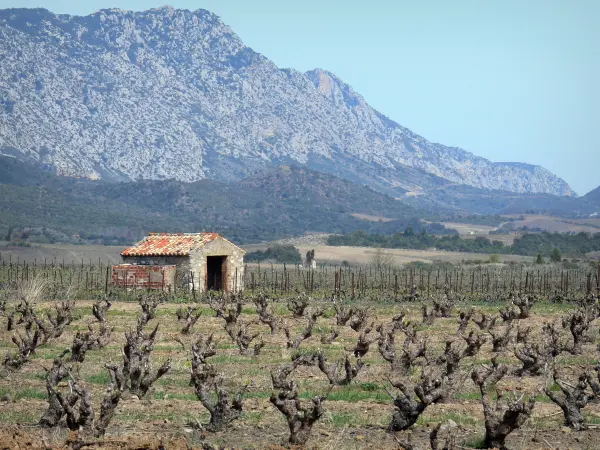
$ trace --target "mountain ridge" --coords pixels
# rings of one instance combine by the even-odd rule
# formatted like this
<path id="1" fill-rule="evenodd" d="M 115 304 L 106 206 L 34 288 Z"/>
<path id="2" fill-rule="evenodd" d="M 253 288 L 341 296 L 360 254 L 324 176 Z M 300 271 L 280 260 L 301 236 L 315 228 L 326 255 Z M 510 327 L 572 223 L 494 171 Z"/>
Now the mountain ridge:
<path id="1" fill-rule="evenodd" d="M 102 10 L 87 16 L 56 15 L 44 9 L 0 10 L 0 54 L 4 62 L 0 68 L 0 152 L 43 162 L 63 175 L 122 180 L 174 178 L 184 182 L 207 178 L 225 181 L 238 181 L 256 170 L 291 162 L 369 185 L 396 197 L 438 184 L 459 183 L 484 189 L 574 195 L 568 184 L 542 167 L 513 163 L 494 163 L 458 148 L 432 143 L 370 107 L 366 100 L 335 75 L 320 68 L 304 73 L 291 69 L 279 69 L 272 61 L 243 44 L 242 40 L 215 15 L 205 10 L 190 11 L 164 7 L 146 11 Z"/>
<path id="2" fill-rule="evenodd" d="M 600 186 L 598 186 L 598 187 L 590 191 L 582 197 L 584 199 L 589 202 L 594 204 L 595 205 L 599 208 L 600 208 Z"/>

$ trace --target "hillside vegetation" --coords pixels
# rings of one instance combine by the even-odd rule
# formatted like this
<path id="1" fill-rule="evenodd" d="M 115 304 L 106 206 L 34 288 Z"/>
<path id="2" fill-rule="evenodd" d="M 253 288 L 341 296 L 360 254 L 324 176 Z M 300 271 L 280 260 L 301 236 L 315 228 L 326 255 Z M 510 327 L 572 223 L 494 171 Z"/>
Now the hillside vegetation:
<path id="1" fill-rule="evenodd" d="M 583 198 L 586 201 L 600 207 L 600 186 L 599 186 L 586 194 Z"/>
<path id="2" fill-rule="evenodd" d="M 457 235 L 436 237 L 425 233 L 415 233 L 410 228 L 403 233 L 398 233 L 390 235 L 372 234 L 362 231 L 358 231 L 346 235 L 330 236 L 327 241 L 328 245 L 337 246 L 355 246 L 378 247 L 401 249 L 423 249 L 434 248 L 441 250 L 480 253 L 500 253 L 530 256 L 535 256 L 539 254 L 550 257 L 555 250 L 566 256 L 580 257 L 590 252 L 600 250 L 600 233 L 590 234 L 585 233 L 571 234 L 549 233 L 529 233 L 515 239 L 514 243 L 506 247 L 503 242 L 496 240 L 491 241 L 484 237 L 478 237 L 474 239 L 463 239 Z"/>
<path id="3" fill-rule="evenodd" d="M 371 189 L 327 175 L 300 168 L 283 166 L 273 170 L 258 173 L 237 183 L 227 184 L 209 180 L 187 183 L 172 180 L 113 183 L 97 182 L 54 176 L 39 165 L 20 163 L 12 158 L 0 156 L 0 237 L 11 235 L 12 239 L 46 242 L 95 242 L 121 244 L 139 239 L 149 231 L 190 232 L 212 230 L 222 233 L 240 243 L 267 241 L 312 232 L 347 233 L 360 229 L 383 233 L 402 231 L 408 226 L 419 231 L 425 229 L 432 233 L 450 232 L 440 225 L 421 222 L 418 217 L 434 217 L 429 212 L 417 209 Z M 388 222 L 368 222 L 352 217 L 354 213 L 385 216 L 394 219 Z"/>
<path id="4" fill-rule="evenodd" d="M 569 217 L 576 216 L 586 217 L 595 212 L 600 212 L 600 190 L 597 195 L 594 191 L 582 197 L 560 196 L 541 193 L 525 193 L 517 194 L 506 191 L 475 188 L 470 186 L 454 184 L 441 187 L 430 187 L 420 192 L 416 195 L 405 195 L 400 198 L 409 204 L 445 212 L 474 213 L 482 215 L 525 214 L 536 214 Z"/>

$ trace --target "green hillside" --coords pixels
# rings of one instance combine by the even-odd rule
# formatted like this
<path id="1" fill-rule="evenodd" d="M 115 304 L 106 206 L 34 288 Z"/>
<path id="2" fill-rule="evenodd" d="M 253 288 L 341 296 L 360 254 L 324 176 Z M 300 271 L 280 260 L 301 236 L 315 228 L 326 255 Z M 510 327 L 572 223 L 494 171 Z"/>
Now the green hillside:
<path id="1" fill-rule="evenodd" d="M 423 224 L 418 218 L 432 215 L 363 186 L 302 168 L 284 167 L 260 173 L 234 184 L 228 184 L 207 180 L 191 183 L 172 181 L 146 181 L 119 183 L 96 182 L 59 177 L 52 174 L 43 167 L 19 162 L 11 158 L 1 157 L 0 165 L 0 236 L 5 236 L 10 230 L 13 239 L 80 241 L 77 235 L 87 242 L 122 243 L 138 239 L 149 231 L 191 232 L 205 230 L 216 230 L 241 243 L 265 241 L 311 232 L 347 233 L 360 229 L 384 233 L 401 231 L 408 226 L 420 230 L 424 227 L 431 232 L 445 232 L 439 224 Z M 390 222 L 368 222 L 352 217 L 353 212 L 396 219 Z"/>
<path id="2" fill-rule="evenodd" d="M 582 197 L 582 199 L 592 204 L 598 208 L 600 208 L 600 186 L 599 186 Z"/>

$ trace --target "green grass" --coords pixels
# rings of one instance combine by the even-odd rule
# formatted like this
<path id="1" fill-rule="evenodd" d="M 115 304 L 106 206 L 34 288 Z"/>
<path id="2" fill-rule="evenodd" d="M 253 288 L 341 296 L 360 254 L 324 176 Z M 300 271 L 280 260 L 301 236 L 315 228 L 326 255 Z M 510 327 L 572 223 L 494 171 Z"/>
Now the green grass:
<path id="1" fill-rule="evenodd" d="M 343 386 L 337 386 L 332 390 L 327 398 L 327 401 L 338 401 L 347 402 L 370 401 L 378 403 L 386 403 L 392 400 L 383 388 L 373 388 L 371 383 L 364 383 L 368 386 L 365 389 L 362 384 Z M 314 390 L 314 383 L 307 382 L 305 383 L 300 383 L 300 387 L 308 384 L 312 389 L 300 389 L 299 398 L 304 399 L 311 399 L 318 395 L 322 395 L 328 390 L 328 386 L 324 384 L 322 389 L 318 390 Z M 250 398 L 265 399 L 270 397 L 272 390 L 266 391 L 251 391 L 246 393 L 245 397 Z"/>
<path id="2" fill-rule="evenodd" d="M 174 345 L 168 345 L 162 344 L 158 343 L 160 344 L 155 345 L 154 349 L 158 351 L 181 351 L 182 349 L 181 345 L 178 344 Z M 170 342 L 166 340 L 164 341 L 161 342 Z"/>
<path id="3" fill-rule="evenodd" d="M 536 402 L 545 403 L 553 403 L 551 399 L 547 396 L 544 394 L 537 394 L 536 397 Z"/>
<path id="4" fill-rule="evenodd" d="M 595 366 L 598 361 L 596 358 L 583 356 L 559 356 L 557 359 L 558 365 L 571 366 L 588 365 Z"/>
<path id="5" fill-rule="evenodd" d="M 92 316 L 92 307 L 82 306 L 76 306 L 74 315 L 76 319 L 81 319 L 87 317 Z"/>
<path id="6" fill-rule="evenodd" d="M 362 382 L 364 383 L 360 383 L 356 386 L 360 386 L 360 388 L 364 391 L 376 391 L 381 389 L 381 388 L 377 383 L 371 382 Z"/>
<path id="7" fill-rule="evenodd" d="M 176 311 L 170 307 L 169 309 L 163 308 L 159 305 L 156 311 L 156 317 L 176 317 Z M 215 312 L 209 307 L 197 306 L 195 311 L 199 311 L 201 317 L 215 317 Z"/>
<path id="8" fill-rule="evenodd" d="M 267 399 L 271 396 L 271 391 L 248 391 L 244 396 L 244 398 L 261 399 Z"/>
<path id="9" fill-rule="evenodd" d="M 155 407 L 156 408 L 149 408 L 142 411 L 129 412 L 124 414 L 119 415 L 118 420 L 124 422 L 163 420 L 168 420 L 169 422 L 184 423 L 193 422 L 197 419 L 201 421 L 208 418 L 208 413 L 202 413 L 198 415 L 194 414 L 186 414 L 179 412 L 167 410 L 161 410 Z"/>
<path id="10" fill-rule="evenodd" d="M 108 310 L 107 315 L 107 319 L 109 319 L 112 317 L 133 317 L 137 314 L 134 312 L 123 310 L 116 310 L 112 308 Z"/>
<path id="11" fill-rule="evenodd" d="M 96 384 L 103 384 L 107 385 L 110 381 L 110 376 L 107 370 L 99 373 L 86 376 L 85 375 L 85 380 L 91 383 Z"/>
<path id="12" fill-rule="evenodd" d="M 323 318 L 329 319 L 332 318 L 336 316 L 336 313 L 334 309 L 332 308 L 328 308 L 325 312 L 323 316 Z"/>
<path id="13" fill-rule="evenodd" d="M 162 386 L 185 387 L 192 390 L 194 389 L 189 386 L 190 377 L 189 375 L 189 371 L 184 374 L 173 371 L 170 371 L 169 373 L 162 377 L 158 379 L 155 383 L 156 386 Z"/>
<path id="14" fill-rule="evenodd" d="M 490 365 L 491 363 L 491 358 L 495 355 L 490 355 L 490 358 L 476 358 L 473 363 L 474 366 L 485 365 Z M 514 360 L 512 360 L 508 358 L 500 356 L 496 356 L 496 360 L 498 364 L 504 364 L 509 365 L 514 364 Z"/>
<path id="15" fill-rule="evenodd" d="M 17 424 L 24 423 L 37 423 L 40 418 L 39 416 L 30 412 L 20 411 L 14 411 L 10 409 L 3 410 L 5 411 L 0 411 L 0 422 L 3 423 Z"/>
<path id="16" fill-rule="evenodd" d="M 47 375 L 45 371 L 39 371 L 41 372 L 36 372 L 32 374 L 28 374 L 31 375 L 30 379 L 34 379 L 46 381 L 46 375 Z"/>
<path id="17" fill-rule="evenodd" d="M 382 388 L 373 389 L 370 383 L 366 390 L 360 385 L 354 385 L 342 386 L 335 389 L 329 394 L 328 399 L 330 401 L 344 401 L 348 402 L 367 401 L 367 400 L 379 403 L 389 402 L 391 400 L 387 392 Z"/>
<path id="18" fill-rule="evenodd" d="M 210 363 L 213 364 L 257 364 L 261 363 L 264 364 L 264 361 L 260 361 L 258 358 L 254 358 L 250 356 L 232 355 L 224 354 L 226 355 L 217 355 L 210 358 Z M 283 360 L 276 362 L 284 362 Z"/>
<path id="19" fill-rule="evenodd" d="M 363 426 L 369 424 L 373 424 L 373 421 L 368 419 L 364 417 L 359 416 L 353 413 L 339 412 L 332 412 L 330 415 L 331 424 L 336 428 L 354 427 Z"/>
<path id="20" fill-rule="evenodd" d="M 477 436 L 466 439 L 462 444 L 465 448 L 483 449 L 487 448 L 485 444 L 485 438 L 482 436 Z"/>
<path id="21" fill-rule="evenodd" d="M 482 397 L 480 391 L 474 391 L 460 392 L 455 394 L 454 397 L 455 399 L 464 401 L 467 400 L 480 402 Z M 551 403 L 552 401 L 546 395 L 542 394 L 536 394 L 536 401 L 544 403 Z M 495 389 L 488 391 L 489 397 L 495 401 L 498 397 Z"/>
<path id="22" fill-rule="evenodd" d="M 482 397 L 480 391 L 469 391 L 467 392 L 461 392 L 454 394 L 454 398 L 458 400 L 467 400 L 480 401 Z"/>
<path id="23" fill-rule="evenodd" d="M 594 414 L 584 413 L 584 423 L 592 425 L 600 425 L 600 416 Z"/>
<path id="24" fill-rule="evenodd" d="M 532 426 L 538 429 L 544 429 L 555 428 L 564 425 L 564 419 L 562 414 L 558 414 L 558 415 L 542 417 L 533 417 L 529 419 Z"/>
<path id="25" fill-rule="evenodd" d="M 248 412 L 243 412 L 242 415 L 242 420 L 249 425 L 254 426 L 258 425 L 263 419 L 265 415 L 261 412 L 250 411 Z"/>
<path id="26" fill-rule="evenodd" d="M 216 348 L 219 349 L 224 350 L 233 349 L 237 349 L 238 347 L 237 345 L 232 343 L 220 342 L 217 346 Z"/>
<path id="27" fill-rule="evenodd" d="M 443 422 L 447 420 L 452 420 L 460 425 L 474 427 L 481 425 L 481 421 L 473 416 L 449 412 L 440 415 L 432 416 L 420 416 L 416 423 L 419 425 L 425 425 L 433 423 Z"/>
<path id="28" fill-rule="evenodd" d="M 168 399 L 180 400 L 191 401 L 198 401 L 197 397 L 193 392 L 188 394 L 174 393 L 168 393 L 164 391 L 157 391 L 154 395 L 154 400 L 165 400 L 168 394 Z M 193 391 L 193 387 L 189 389 Z"/>
<path id="29" fill-rule="evenodd" d="M 42 390 L 31 388 L 27 387 L 29 388 L 17 389 L 0 388 L 0 398 L 8 394 L 12 397 L 13 401 L 18 401 L 24 399 L 40 399 L 47 400 L 47 392 Z"/>

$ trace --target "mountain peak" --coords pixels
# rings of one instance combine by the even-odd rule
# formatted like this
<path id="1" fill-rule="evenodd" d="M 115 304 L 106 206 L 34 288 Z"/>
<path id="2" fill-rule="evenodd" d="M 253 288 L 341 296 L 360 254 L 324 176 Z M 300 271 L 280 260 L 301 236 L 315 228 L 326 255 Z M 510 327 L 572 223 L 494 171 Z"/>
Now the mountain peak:
<path id="1" fill-rule="evenodd" d="M 177 9 L 170 5 L 164 5 L 152 9 L 150 10 L 165 11 L 171 13 L 177 10 Z M 186 9 L 182 9 L 182 11 L 189 11 Z"/>
<path id="2" fill-rule="evenodd" d="M 219 17 L 206 10 L 188 11 L 167 6 L 146 11 L 103 10 L 85 17 L 52 14 L 45 10 L 0 10 L 0 128 L 0 153 L 17 155 L 55 167 L 59 174 L 90 178 L 195 180 L 210 178 L 226 181 L 240 180 L 257 169 L 283 164 L 299 164 L 385 190 L 396 196 L 415 190 L 423 191 L 433 179 L 488 189 L 572 195 L 568 184 L 544 169 L 489 161 L 458 148 L 432 143 L 404 128 L 371 107 L 359 93 L 331 72 L 319 68 L 305 73 L 283 69 L 245 45 Z"/>
<path id="3" fill-rule="evenodd" d="M 368 106 L 364 99 L 360 95 L 356 93 L 352 87 L 344 82 L 334 74 L 328 71 L 321 69 L 314 69 L 314 70 L 306 72 L 306 76 L 310 79 L 321 94 L 336 104 L 343 102 L 348 106 L 352 107 L 359 106 Z"/>

